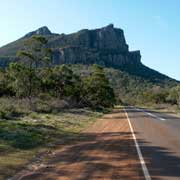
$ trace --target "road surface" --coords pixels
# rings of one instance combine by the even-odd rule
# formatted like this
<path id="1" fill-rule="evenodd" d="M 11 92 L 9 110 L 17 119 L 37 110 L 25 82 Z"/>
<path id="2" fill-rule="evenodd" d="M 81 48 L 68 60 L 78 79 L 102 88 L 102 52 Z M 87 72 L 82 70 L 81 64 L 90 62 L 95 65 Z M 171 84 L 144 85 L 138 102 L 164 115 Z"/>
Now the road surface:
<path id="1" fill-rule="evenodd" d="M 164 180 L 180 180 L 180 118 L 174 117 L 176 116 L 171 116 L 166 113 L 160 113 L 154 112 L 147 110 L 131 107 L 126 109 L 137 139 L 148 170 L 151 177 L 151 179 Z"/>
<path id="2" fill-rule="evenodd" d="M 117 109 L 111 114 L 106 115 L 101 119 L 100 119 L 92 126 L 82 133 L 80 141 L 76 144 L 59 148 L 54 154 L 45 167 L 41 167 L 33 171 L 21 173 L 13 179 L 24 180 L 93 180 L 170 180 L 180 180 L 180 119 L 168 115 L 164 113 L 157 113 L 146 110 L 133 107 L 127 107 L 124 109 Z"/>

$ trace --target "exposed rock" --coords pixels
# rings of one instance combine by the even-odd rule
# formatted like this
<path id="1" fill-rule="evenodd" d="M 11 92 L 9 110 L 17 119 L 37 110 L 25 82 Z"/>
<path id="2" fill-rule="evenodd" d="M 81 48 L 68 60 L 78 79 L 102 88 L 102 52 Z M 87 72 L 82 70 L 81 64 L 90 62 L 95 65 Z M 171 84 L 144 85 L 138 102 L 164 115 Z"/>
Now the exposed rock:
<path id="1" fill-rule="evenodd" d="M 44 26 L 40 28 L 25 35 L 24 37 L 27 38 L 32 36 L 33 35 L 51 35 L 52 34 L 51 31 L 47 28 L 49 27 Z"/>
<path id="2" fill-rule="evenodd" d="M 96 63 L 105 66 L 116 67 L 120 67 L 125 64 L 135 64 L 140 63 L 141 56 L 139 51 L 129 52 L 124 35 L 123 30 L 116 28 L 114 28 L 113 24 L 108 25 L 108 26 L 98 29 L 93 30 L 89 30 L 85 29 L 73 34 L 67 35 L 62 35 L 56 38 L 56 40 L 49 42 L 49 47 L 53 48 L 56 47 L 54 51 L 53 58 L 53 64 L 61 64 L 65 63 L 70 64 L 75 64 L 79 63 L 84 64 L 91 64 Z"/>
<path id="3" fill-rule="evenodd" d="M 136 51 L 130 52 L 127 44 L 125 39 L 123 29 L 115 28 L 113 24 L 108 25 L 102 28 L 92 30 L 84 29 L 74 33 L 66 35 L 64 34 L 56 34 L 52 33 L 46 26 L 40 28 L 34 31 L 29 33 L 22 38 L 1 48 L 0 49 L 0 63 L 4 68 L 8 64 L 6 60 L 16 56 L 17 51 L 23 47 L 23 41 L 27 38 L 31 37 L 33 35 L 41 35 L 45 36 L 48 40 L 48 44 L 47 46 L 53 49 L 53 63 L 56 64 L 78 64 L 76 63 L 83 64 L 94 64 L 94 63 L 110 67 L 116 67 L 118 68 L 126 65 L 136 65 L 141 63 L 140 59 L 141 59 L 140 51 Z M 10 58 L 6 56 L 11 56 Z"/>

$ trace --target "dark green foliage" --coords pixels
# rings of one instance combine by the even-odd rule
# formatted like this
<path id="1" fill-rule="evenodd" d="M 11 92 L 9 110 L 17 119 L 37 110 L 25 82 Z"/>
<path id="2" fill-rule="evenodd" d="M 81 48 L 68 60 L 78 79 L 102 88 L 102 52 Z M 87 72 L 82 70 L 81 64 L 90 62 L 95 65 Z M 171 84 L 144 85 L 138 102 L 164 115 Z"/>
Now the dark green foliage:
<path id="1" fill-rule="evenodd" d="M 96 118 L 101 116 L 103 114 L 85 108 L 81 109 L 77 109 L 65 110 L 57 114 L 48 114 L 32 113 L 24 119 L 8 120 L 0 121 L 0 139 L 1 145 L 7 145 L 8 151 L 1 149 L 3 154 L 8 153 L 13 149 L 14 151 L 20 149 L 32 150 L 34 148 L 46 148 L 50 145 L 53 145 L 57 143 L 70 143 L 74 143 L 78 136 L 80 131 L 89 124 L 91 124 Z"/>
<path id="2" fill-rule="evenodd" d="M 108 79 L 107 79 L 104 71 L 103 68 L 97 65 L 93 65 L 92 68 L 92 74 L 84 79 L 84 97 L 88 104 L 93 107 L 95 108 L 98 107 L 111 107 L 114 105 L 115 101 L 115 97 L 113 89 L 110 87 Z"/>
<path id="3" fill-rule="evenodd" d="M 112 107 L 115 102 L 115 97 L 113 89 L 110 87 L 109 82 L 102 67 L 94 65 L 91 70 L 91 75 L 88 77 L 84 77 L 79 74 L 74 72 L 73 68 L 69 65 L 51 66 L 51 50 L 44 47 L 47 41 L 44 37 L 38 36 L 33 36 L 33 37 L 25 41 L 24 49 L 18 52 L 19 61 L 10 64 L 9 67 L 3 75 L 7 74 L 7 80 L 2 79 L 2 83 L 0 83 L 0 90 L 2 91 L 2 95 L 5 95 L 3 91 L 7 91 L 4 86 L 6 84 L 18 98 L 29 98 L 29 104 L 32 110 L 38 109 L 39 105 L 41 106 L 47 107 L 46 103 L 41 99 L 36 103 L 32 100 L 38 97 L 42 97 L 42 94 L 46 94 L 46 97 L 51 96 L 60 99 L 65 99 L 70 101 L 74 103 L 78 106 L 90 106 L 94 108 L 99 107 Z M 3 113 L 1 117 L 4 117 Z"/>
<path id="4" fill-rule="evenodd" d="M 34 68 L 36 68 L 40 66 L 46 65 L 47 61 L 47 58 L 50 62 L 51 58 L 51 51 L 44 46 L 47 44 L 47 40 L 42 36 L 33 36 L 25 41 L 24 40 L 24 44 L 23 49 L 17 52 L 17 56 L 20 58 L 20 62 L 27 67 L 31 69 Z"/>
<path id="5" fill-rule="evenodd" d="M 116 103 L 118 104 L 122 104 L 122 103 L 126 104 L 135 105 L 147 105 L 163 103 L 168 103 L 167 97 L 169 93 L 170 89 L 178 84 L 178 82 L 167 80 L 165 80 L 161 82 L 156 82 L 156 83 L 143 78 L 139 76 L 133 75 L 123 71 L 111 68 L 104 68 L 105 73 L 108 78 L 111 87 L 113 87 L 116 99 Z M 91 73 L 91 66 L 77 65 L 72 65 L 72 69 L 83 77 L 88 77 Z"/>
<path id="6" fill-rule="evenodd" d="M 48 61 L 50 61 L 51 54 L 50 50 L 46 49 L 44 46 L 46 45 L 47 41 L 44 37 L 40 36 L 33 36 L 32 38 L 28 39 L 24 42 L 23 50 L 19 51 L 17 54 L 18 58 L 19 56 L 19 61 L 14 63 L 11 63 L 9 66 L 8 73 L 10 82 L 10 86 L 14 91 L 17 97 L 26 97 L 29 99 L 29 103 L 32 108 L 34 110 L 34 106 L 32 102 L 32 98 L 33 96 L 37 96 L 39 87 L 40 87 L 40 80 L 38 76 L 38 67 L 41 66 L 47 65 Z"/>
<path id="7" fill-rule="evenodd" d="M 92 74 L 87 77 L 81 76 L 74 72 L 73 73 L 74 69 L 70 66 L 66 65 L 60 65 L 62 66 L 58 66 L 50 68 L 42 69 L 41 73 L 42 79 L 42 87 L 43 91 L 50 94 L 55 97 L 63 99 L 68 97 L 70 99 L 76 101 L 77 104 L 82 105 L 94 107 L 99 106 L 106 107 L 112 107 L 115 101 L 115 98 L 113 90 L 109 85 L 109 82 L 106 76 L 102 67 L 95 65 L 92 68 L 91 73 Z"/>
<path id="8" fill-rule="evenodd" d="M 7 105 L 9 106 L 4 105 L 3 108 L 1 106 L 0 113 L 0 119 L 12 119 L 16 116 L 18 115 L 18 114 L 14 106 L 12 105 Z"/>
<path id="9" fill-rule="evenodd" d="M 9 96 L 7 95 L 14 95 L 14 93 L 11 87 L 9 86 L 8 81 L 8 75 L 6 71 L 1 69 L 0 70 L 0 97 L 5 95 Z"/>
<path id="10" fill-rule="evenodd" d="M 48 92 L 52 95 L 59 98 L 70 97 L 74 97 L 79 99 L 80 95 L 80 91 L 81 81 L 80 77 L 74 74 L 72 70 L 67 66 L 69 65 L 61 65 L 63 66 L 58 66 L 50 68 L 42 69 L 41 75 L 42 77 L 42 87 L 44 91 Z"/>
<path id="11" fill-rule="evenodd" d="M 4 140 L 5 141 L 12 146 L 16 148 L 24 149 L 28 149 L 36 147 L 42 145 L 46 142 L 45 139 L 45 135 L 43 131 L 43 128 L 40 127 L 38 128 L 34 125 L 22 123 L 6 122 L 0 122 L 0 140 Z M 44 129 L 46 128 L 45 126 Z M 48 131 L 48 128 L 47 129 Z"/>
<path id="12" fill-rule="evenodd" d="M 176 104 L 180 106 L 180 85 L 179 85 L 177 86 L 176 86 L 170 89 L 169 96 L 167 97 L 167 101 L 168 101 L 172 104 Z"/>
<path id="13" fill-rule="evenodd" d="M 15 92 L 17 97 L 30 97 L 37 94 L 37 91 L 39 80 L 36 74 L 36 70 L 34 68 L 30 68 L 22 64 L 15 63 L 11 63 L 8 70 L 9 80 L 10 83 L 9 83 L 11 87 L 14 91 Z"/>
<path id="14" fill-rule="evenodd" d="M 161 88 L 160 86 L 154 86 L 154 87 L 144 92 L 143 92 L 142 96 L 144 105 L 145 103 L 149 103 L 160 104 L 167 103 L 167 98 L 169 94 L 168 91 L 168 89 Z"/>

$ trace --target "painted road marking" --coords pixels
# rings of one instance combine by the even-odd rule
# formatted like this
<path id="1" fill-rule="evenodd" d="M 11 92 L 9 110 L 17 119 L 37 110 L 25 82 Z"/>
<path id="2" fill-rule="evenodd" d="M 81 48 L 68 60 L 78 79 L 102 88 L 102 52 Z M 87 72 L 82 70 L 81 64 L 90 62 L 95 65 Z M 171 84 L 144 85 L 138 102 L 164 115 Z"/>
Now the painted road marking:
<path id="1" fill-rule="evenodd" d="M 124 107 L 124 111 L 126 115 L 130 128 L 134 141 L 138 155 L 141 165 L 142 169 L 144 174 L 145 180 L 151 180 L 151 177 L 148 170 L 143 157 L 138 143 L 136 137 L 132 126 L 127 112 L 125 108 Z"/>
<path id="2" fill-rule="evenodd" d="M 136 108 L 135 109 L 135 110 L 143 112 L 152 117 L 162 121 L 163 121 L 167 120 L 156 115 L 146 111 L 142 109 Z"/>

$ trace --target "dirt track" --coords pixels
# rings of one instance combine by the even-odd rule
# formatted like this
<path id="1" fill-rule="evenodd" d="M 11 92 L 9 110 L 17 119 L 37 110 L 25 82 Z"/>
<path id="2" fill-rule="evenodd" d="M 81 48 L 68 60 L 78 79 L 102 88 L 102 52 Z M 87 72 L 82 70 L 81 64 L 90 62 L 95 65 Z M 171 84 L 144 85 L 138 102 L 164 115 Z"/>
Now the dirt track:
<path id="1" fill-rule="evenodd" d="M 54 156 L 48 163 L 47 167 L 40 168 L 35 171 L 24 174 L 17 178 L 19 180 L 51 180 L 55 179 L 62 180 L 115 180 L 113 179 L 122 180 L 139 180 L 144 179 L 134 143 L 127 120 L 125 114 L 121 111 L 117 110 L 111 114 L 109 114 L 100 119 L 92 126 L 84 132 L 82 134 L 80 142 L 74 145 L 70 146 L 66 146 L 62 149 L 57 150 Z"/>

